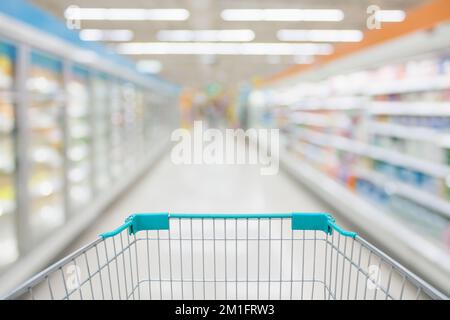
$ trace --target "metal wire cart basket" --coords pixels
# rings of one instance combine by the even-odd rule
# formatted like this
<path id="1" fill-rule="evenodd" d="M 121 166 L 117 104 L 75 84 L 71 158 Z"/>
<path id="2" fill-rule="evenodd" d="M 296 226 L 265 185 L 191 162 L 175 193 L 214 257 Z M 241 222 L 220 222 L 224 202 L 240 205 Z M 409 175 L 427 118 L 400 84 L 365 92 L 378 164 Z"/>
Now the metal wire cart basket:
<path id="1" fill-rule="evenodd" d="M 37 275 L 5 298 L 9 299 L 446 299 L 448 298 L 356 234 L 342 230 L 330 215 L 322 213 L 258 214 L 187 214 L 149 213 L 130 215 L 123 225 L 111 232 L 104 233 L 96 240 L 63 259 Z"/>

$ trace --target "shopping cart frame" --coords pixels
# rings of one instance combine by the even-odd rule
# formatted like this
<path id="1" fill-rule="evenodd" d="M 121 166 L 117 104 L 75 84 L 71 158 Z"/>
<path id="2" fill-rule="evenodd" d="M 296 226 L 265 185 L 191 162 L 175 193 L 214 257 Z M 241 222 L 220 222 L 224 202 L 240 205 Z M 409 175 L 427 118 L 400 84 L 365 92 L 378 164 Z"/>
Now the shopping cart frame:
<path id="1" fill-rule="evenodd" d="M 132 256 L 132 247 L 135 243 L 136 274 L 139 278 L 137 242 L 141 240 L 147 240 L 147 247 L 149 242 L 149 231 L 156 231 L 160 237 L 160 231 L 167 230 L 169 247 L 169 257 L 173 258 L 169 245 L 174 241 L 180 241 L 180 256 L 182 260 L 181 247 L 181 240 L 190 240 L 191 246 L 192 279 L 184 281 L 192 282 L 192 298 L 195 298 L 194 288 L 194 262 L 192 244 L 195 240 L 204 241 L 203 230 L 205 221 L 212 221 L 213 229 L 216 225 L 216 221 L 223 221 L 225 232 L 222 239 L 216 239 L 213 234 L 214 248 L 214 263 L 216 263 L 216 241 L 228 240 L 226 231 L 227 221 L 235 221 L 236 229 L 235 245 L 237 249 L 239 239 L 237 235 L 237 227 L 238 221 L 246 221 L 247 231 L 247 255 L 249 240 L 258 240 L 258 265 L 259 263 L 260 239 L 249 239 L 248 228 L 250 221 L 257 221 L 259 235 L 261 221 L 269 221 L 269 236 L 273 220 L 279 220 L 281 226 L 280 241 L 281 247 L 286 239 L 289 242 L 290 238 L 283 238 L 283 220 L 290 220 L 292 245 L 290 249 L 293 255 L 294 245 L 294 231 L 303 231 L 303 265 L 305 261 L 305 241 L 312 240 L 305 237 L 306 232 L 322 233 L 327 237 L 319 240 L 324 240 L 325 252 L 325 265 L 323 285 L 324 289 L 323 299 L 338 299 L 338 285 L 339 257 L 342 256 L 342 278 L 340 291 L 340 299 L 345 299 L 343 292 L 345 267 L 345 263 L 348 262 L 350 272 L 355 267 L 358 281 L 361 273 L 366 282 L 363 299 L 367 298 L 367 287 L 371 280 L 367 271 L 363 270 L 361 263 L 361 250 L 366 249 L 369 253 L 369 263 L 372 255 L 378 257 L 380 267 L 382 263 L 391 266 L 387 287 L 377 286 L 374 296 L 376 300 L 378 288 L 386 299 L 403 299 L 405 284 L 412 285 L 416 290 L 415 299 L 422 297 L 441 300 L 448 297 L 383 252 L 355 233 L 347 231 L 339 227 L 332 216 L 326 213 L 268 213 L 264 214 L 174 213 L 145 213 L 131 215 L 126 219 L 124 224 L 112 231 L 101 234 L 97 239 L 75 251 L 36 275 L 2 299 L 36 298 L 33 289 L 47 281 L 49 295 L 46 299 L 55 299 L 49 277 L 59 271 L 61 272 L 65 294 L 60 298 L 69 300 L 78 291 L 81 299 L 83 299 L 80 288 L 69 290 L 66 286 L 63 268 L 71 263 L 76 264 L 76 260 L 84 257 L 90 277 L 85 280 L 78 279 L 81 285 L 90 285 L 90 289 L 94 298 L 94 292 L 91 278 L 97 274 L 101 277 L 101 273 L 107 269 L 109 276 L 109 284 L 111 288 L 111 298 L 114 299 L 113 290 L 111 286 L 112 280 L 109 264 L 118 261 L 114 238 L 120 236 L 121 246 L 123 234 L 128 234 L 128 246 L 118 253 L 123 255 L 124 271 L 126 273 L 125 258 L 126 249 L 129 251 L 131 279 L 133 275 Z M 389 293 L 393 271 L 398 273 L 403 278 L 399 296 L 395 297 Z M 91 273 L 86 253 L 95 250 L 97 256 L 98 270 Z M 203 239 L 194 239 L 192 232 L 193 221 L 201 221 Z M 191 238 L 183 239 L 181 235 L 181 221 L 190 221 Z M 135 298 L 136 289 L 140 296 L 139 279 L 135 286 L 132 279 L 130 295 L 127 288 L 124 298 L 128 299 Z M 330 250 L 330 259 L 333 260 L 333 250 L 335 250 L 337 263 L 335 274 L 333 276 L 333 265 L 330 261 L 330 271 L 327 270 L 328 246 Z M 176 219 L 179 224 L 179 238 L 171 238 L 171 222 Z M 109 259 L 106 242 L 109 238 L 113 240 L 115 255 Z M 103 242 L 106 256 L 105 263 L 100 266 L 99 248 Z M 359 262 L 353 261 L 353 251 L 356 243 L 360 244 Z M 238 286 L 237 253 L 236 254 L 236 277 L 235 282 L 236 300 L 238 296 Z M 283 280 L 280 264 L 279 298 L 282 298 L 281 288 Z M 227 293 L 227 272 L 225 267 L 225 299 L 229 299 Z M 136 234 L 145 232 L 148 238 L 137 239 Z M 206 299 L 205 288 L 205 276 L 203 273 L 203 299 Z M 292 282 L 293 263 L 291 258 L 291 300 L 292 298 Z M 149 266 L 149 290 L 151 299 L 151 284 L 150 273 L 150 261 Z M 316 241 L 314 237 L 314 266 L 316 258 Z M 181 291 L 183 297 L 183 273 L 181 269 Z M 347 248 L 351 248 L 351 258 L 346 256 Z M 347 292 L 347 299 L 351 299 L 349 282 Z M 162 279 L 160 274 L 160 281 L 161 298 L 163 298 L 161 281 L 167 281 Z M 248 294 L 248 260 L 247 256 L 247 298 Z M 258 268 L 258 299 L 260 298 L 259 287 L 259 265 Z M 227 249 L 225 243 L 225 266 L 227 263 Z M 270 296 L 270 261 L 269 263 L 269 300 Z M 335 280 L 335 293 L 332 292 L 333 277 Z M 329 271 L 329 288 L 327 288 L 326 278 Z M 105 298 L 103 285 L 101 280 L 102 297 Z M 348 239 L 353 240 L 351 247 L 346 243 Z M 158 239 L 158 259 L 160 257 L 159 238 Z M 354 298 L 358 297 L 358 282 Z M 170 282 L 172 290 L 172 282 L 180 281 L 171 278 Z M 340 243 L 345 241 L 345 247 L 341 248 Z M 217 298 L 216 288 L 214 288 L 214 298 Z M 303 286 L 305 282 L 302 282 L 301 287 L 303 299 Z M 172 262 L 170 262 L 171 276 L 172 278 Z M 120 281 L 118 280 L 119 294 L 120 298 Z M 283 262 L 283 248 L 280 254 Z M 161 274 L 161 261 L 158 270 Z M 125 274 L 125 287 L 128 279 Z M 117 268 L 117 278 L 120 270 Z M 335 242 L 334 237 L 339 237 Z M 180 267 L 183 268 L 183 260 Z M 342 236 L 344 240 L 340 241 Z M 171 290 L 171 299 L 173 294 Z"/>

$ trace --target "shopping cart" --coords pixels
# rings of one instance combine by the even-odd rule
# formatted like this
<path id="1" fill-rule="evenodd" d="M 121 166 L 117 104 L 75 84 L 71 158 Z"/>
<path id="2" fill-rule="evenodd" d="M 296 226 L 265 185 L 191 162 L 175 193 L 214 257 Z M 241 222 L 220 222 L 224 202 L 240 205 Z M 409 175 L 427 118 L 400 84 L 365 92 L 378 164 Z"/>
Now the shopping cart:
<path id="1" fill-rule="evenodd" d="M 448 298 L 356 234 L 341 229 L 330 215 L 321 213 L 259 214 L 200 214 L 151 213 L 132 215 L 116 230 L 102 234 L 98 239 L 76 251 L 37 275 L 5 298 L 9 299 L 444 299 Z"/>

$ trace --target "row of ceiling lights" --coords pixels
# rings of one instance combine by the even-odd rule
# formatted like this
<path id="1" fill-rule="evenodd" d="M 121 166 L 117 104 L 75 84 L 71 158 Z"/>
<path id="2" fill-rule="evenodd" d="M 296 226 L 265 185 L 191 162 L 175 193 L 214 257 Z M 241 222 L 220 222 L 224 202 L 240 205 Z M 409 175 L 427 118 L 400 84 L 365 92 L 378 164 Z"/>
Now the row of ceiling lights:
<path id="1" fill-rule="evenodd" d="M 341 21 L 344 17 L 343 11 L 338 9 L 226 9 L 221 12 L 222 19 L 228 21 Z M 70 20 L 162 20 L 166 21 L 187 20 L 191 14 L 185 9 L 136 9 L 126 8 L 122 9 L 114 8 L 82 8 L 70 6 L 65 10 L 65 17 Z M 162 30 L 157 33 L 157 40 L 167 42 L 248 42 L 254 40 L 256 34 L 250 29 L 236 29 L 234 30 Z M 363 33 L 358 30 L 294 30 L 284 29 L 277 32 L 277 38 L 281 41 L 334 42 L 357 42 L 363 40 Z M 131 41 L 135 34 L 130 30 L 110 30 L 86 29 L 81 31 L 80 36 L 85 41 L 115 41 L 124 42 Z M 140 52 L 149 50 L 137 50 L 148 46 L 143 43 L 135 43 L 131 46 L 124 44 L 119 46 L 119 50 L 126 54 L 158 54 L 178 53 L 180 45 L 165 45 L 166 50 L 153 50 L 156 52 Z M 399 22 L 405 20 L 405 13 L 400 10 L 381 10 L 376 13 L 376 19 L 382 22 Z M 226 50 L 221 54 L 235 54 L 229 52 L 237 50 Z M 201 48 L 206 48 L 201 45 L 192 45 Z M 223 49 L 228 46 L 216 46 Z M 176 50 L 169 53 L 171 47 Z M 267 54 L 277 54 L 275 51 Z M 146 43 L 150 46 L 155 43 Z M 258 44 L 260 48 L 262 44 Z"/>
<path id="2" fill-rule="evenodd" d="M 156 36 L 158 41 L 179 42 L 249 42 L 254 40 L 255 34 L 253 30 L 247 29 L 234 29 L 230 30 L 160 30 Z M 328 29 L 314 30 L 300 30 L 282 29 L 277 32 L 277 38 L 281 41 L 297 41 L 320 42 L 360 42 L 363 38 L 363 33 L 359 30 L 332 30 Z M 89 29 L 85 29 L 80 32 L 81 39 L 87 41 L 100 41 L 123 42 L 131 41 L 135 34 L 130 30 L 111 30 Z"/>
<path id="3" fill-rule="evenodd" d="M 190 16 L 190 12 L 186 9 L 143 9 L 121 8 L 82 8 L 75 6 L 69 6 L 65 12 L 65 18 L 73 20 L 95 20 L 150 21 L 186 21 Z M 339 9 L 226 9 L 221 12 L 221 18 L 226 21 L 326 21 L 336 22 L 344 20 L 344 12 Z M 391 22 L 395 22 L 404 19 L 404 12 L 400 10 L 380 10 L 375 14 L 380 21 Z"/>
<path id="4" fill-rule="evenodd" d="M 333 46 L 325 42 L 360 42 L 363 38 L 363 33 L 359 30 L 300 30 L 282 29 L 277 32 L 277 38 L 281 41 L 299 41 L 308 43 L 254 43 L 255 34 L 253 30 L 247 29 L 221 30 L 160 30 L 157 34 L 158 42 L 131 42 L 134 36 L 133 30 L 113 30 L 85 29 L 80 32 L 81 39 L 88 41 L 96 41 L 127 42 L 116 45 L 116 49 L 120 54 L 139 55 L 157 55 L 178 54 L 201 55 L 264 55 L 273 56 L 290 55 L 309 59 L 301 59 L 302 62 L 311 63 L 314 55 L 325 55 L 333 53 Z M 147 21 L 186 21 L 190 16 L 190 12 L 185 9 L 162 9 L 100 8 L 82 8 L 71 6 L 65 10 L 65 17 L 69 20 Z M 221 18 L 226 21 L 322 21 L 338 22 L 344 19 L 344 11 L 337 9 L 226 9 L 221 12 Z M 405 18 L 405 12 L 400 10 L 379 10 L 374 17 L 381 22 L 402 22 Z"/>

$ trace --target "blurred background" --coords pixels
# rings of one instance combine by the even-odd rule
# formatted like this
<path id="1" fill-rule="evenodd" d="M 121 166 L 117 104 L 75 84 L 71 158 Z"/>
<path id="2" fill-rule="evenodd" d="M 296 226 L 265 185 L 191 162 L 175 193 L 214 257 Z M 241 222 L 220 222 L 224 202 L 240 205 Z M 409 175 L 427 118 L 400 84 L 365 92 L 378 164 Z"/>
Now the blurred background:
<path id="1" fill-rule="evenodd" d="M 119 224 L 131 213 L 142 211 L 254 212 L 299 211 L 330 211 L 340 224 L 359 233 L 442 291 L 450 294 L 450 0 L 291 0 L 165 0 L 4 0 L 0 2 L 0 294 L 5 293 L 59 257 L 95 238 L 98 234 Z M 178 127 L 191 128 L 196 119 L 218 128 L 280 128 L 280 159 L 281 170 L 276 176 L 262 176 L 254 166 L 174 165 L 170 159 L 170 133 Z"/>

